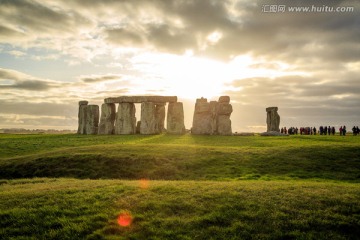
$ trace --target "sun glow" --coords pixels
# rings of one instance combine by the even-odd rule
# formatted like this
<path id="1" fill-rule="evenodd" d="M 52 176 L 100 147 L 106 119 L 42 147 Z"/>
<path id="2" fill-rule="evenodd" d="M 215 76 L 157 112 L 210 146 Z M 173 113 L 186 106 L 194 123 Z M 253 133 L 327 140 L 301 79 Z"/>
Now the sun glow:
<path id="1" fill-rule="evenodd" d="M 168 54 L 152 54 L 148 53 L 137 57 L 132 62 L 137 70 L 140 71 L 146 80 L 141 80 L 142 90 L 143 91 L 147 88 L 156 89 L 156 88 L 164 90 L 165 94 L 170 95 L 178 95 L 180 98 L 191 99 L 202 97 L 212 98 L 221 95 L 226 89 L 226 83 L 229 83 L 237 77 L 241 77 L 246 71 L 244 67 L 235 67 L 231 64 L 204 58 L 195 57 L 191 54 L 191 50 L 187 50 L 183 56 Z"/>
<path id="2" fill-rule="evenodd" d="M 206 58 L 197 57 L 193 55 L 193 51 L 190 49 L 185 51 L 183 55 L 165 54 L 153 53 L 149 52 L 138 55 L 130 60 L 134 71 L 138 72 L 140 77 L 131 82 L 136 84 L 136 88 L 130 90 L 130 94 L 146 94 L 174 95 L 184 99 L 195 99 L 200 97 L 213 98 L 223 95 L 229 90 L 235 90 L 231 85 L 232 81 L 248 78 L 259 77 L 277 77 L 289 73 L 290 66 L 286 65 L 281 62 L 269 62 L 262 59 L 256 59 L 249 54 L 235 56 L 228 62 L 218 61 Z"/>

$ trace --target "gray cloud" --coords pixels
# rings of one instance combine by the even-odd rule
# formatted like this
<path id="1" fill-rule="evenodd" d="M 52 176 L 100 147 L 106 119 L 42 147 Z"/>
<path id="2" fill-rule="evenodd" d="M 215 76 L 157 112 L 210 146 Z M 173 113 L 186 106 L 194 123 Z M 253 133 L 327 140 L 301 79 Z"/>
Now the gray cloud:
<path id="1" fill-rule="evenodd" d="M 253 78 L 234 81 L 232 86 L 240 89 L 226 92 L 234 102 L 234 118 L 238 117 L 243 125 L 257 125 L 266 123 L 260 119 L 265 119 L 265 108 L 271 106 L 278 106 L 280 114 L 282 117 L 282 124 L 289 126 L 289 125 L 300 126 L 305 124 L 318 126 L 321 124 L 339 125 L 344 124 L 350 125 L 358 122 L 360 109 L 360 97 L 358 93 L 360 90 L 360 86 L 357 79 L 349 79 L 344 81 L 334 80 L 319 84 L 316 78 L 312 77 L 292 76 L 286 76 L 273 79 L 265 78 Z"/>
<path id="2" fill-rule="evenodd" d="M 80 77 L 80 79 L 81 81 L 86 83 L 101 82 L 115 80 L 119 80 L 123 77 L 120 75 L 91 75 L 89 76 L 84 76 Z"/>
<path id="3" fill-rule="evenodd" d="M 33 78 L 33 77 L 17 71 L 8 69 L 4 69 L 0 68 L 0 89 L 18 89 L 34 91 L 42 91 L 47 90 L 51 88 L 58 87 L 60 84 L 53 81 L 39 79 Z"/>
<path id="4" fill-rule="evenodd" d="M 135 1 L 126 0 L 120 1 L 109 0 L 101 1 L 86 1 L 82 0 L 66 1 L 56 1 L 51 4 L 38 1 L 19 0 L 9 1 L 3 0 L 0 12 L 2 20 L 8 24 L 0 28 L 0 32 L 17 33 L 16 27 L 20 26 L 26 35 L 30 35 L 36 39 L 53 35 L 71 38 L 81 30 L 83 26 L 89 27 L 88 31 L 103 31 L 106 42 L 122 46 L 127 46 L 143 48 L 154 48 L 160 51 L 182 54 L 186 49 L 193 49 L 194 53 L 198 55 L 228 60 L 233 56 L 250 52 L 256 56 L 268 57 L 294 63 L 305 59 L 314 58 L 326 61 L 357 61 L 360 56 L 360 2 L 348 0 L 327 2 L 315 0 L 301 1 L 260 0 L 254 2 L 225 0 L 227 1 L 186 1 L 180 0 L 164 1 L 160 0 L 148 1 L 143 0 Z M 272 14 L 262 12 L 262 6 L 273 4 L 282 4 L 288 6 L 354 6 L 354 12 L 342 13 L 293 13 L 289 12 Z M 223 35 L 215 44 L 206 44 L 207 36 L 216 30 Z M 90 45 L 91 39 L 87 39 Z"/>
<path id="5" fill-rule="evenodd" d="M 14 26 L 19 27 L 24 30 L 26 34 L 31 34 L 31 32 L 40 33 L 50 33 L 69 32 L 73 33 L 76 28 L 71 28 L 77 26 L 82 26 L 89 23 L 89 20 L 83 17 L 75 11 L 68 9 L 51 8 L 39 2 L 27 0 L 2 0 L 1 5 L 0 12 L 3 20 L 10 23 Z"/>

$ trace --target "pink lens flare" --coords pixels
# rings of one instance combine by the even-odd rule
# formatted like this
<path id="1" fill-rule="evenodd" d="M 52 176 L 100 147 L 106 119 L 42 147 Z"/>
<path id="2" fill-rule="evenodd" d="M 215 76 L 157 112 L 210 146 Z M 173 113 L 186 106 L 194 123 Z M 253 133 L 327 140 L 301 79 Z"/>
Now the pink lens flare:
<path id="1" fill-rule="evenodd" d="M 133 220 L 133 219 L 132 215 L 128 212 L 126 212 L 119 214 L 119 215 L 117 219 L 118 224 L 123 227 L 127 227 L 130 226 Z"/>

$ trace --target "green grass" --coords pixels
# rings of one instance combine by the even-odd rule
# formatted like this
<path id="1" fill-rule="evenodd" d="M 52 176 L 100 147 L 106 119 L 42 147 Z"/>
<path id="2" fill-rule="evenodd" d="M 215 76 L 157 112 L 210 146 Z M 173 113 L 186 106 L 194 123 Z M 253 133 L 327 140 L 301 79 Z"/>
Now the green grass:
<path id="1" fill-rule="evenodd" d="M 273 180 L 286 179 L 322 179 L 360 182 L 360 137 L 320 136 L 270 137 L 210 136 L 194 136 L 190 135 L 178 136 L 161 135 L 151 136 L 90 136 L 68 135 L 0 135 L 0 176 L 7 179 L 37 177 L 63 177 L 101 179 L 135 179 L 146 178 L 155 180 L 230 180 L 253 179 Z"/>
<path id="2" fill-rule="evenodd" d="M 41 179 L 13 180 L 3 181 L 0 187 L 0 235 L 8 239 L 70 239 L 356 239 L 360 233 L 360 189 L 355 183 L 333 183 L 298 181 L 236 181 L 232 182 L 214 181 L 150 181 L 147 189 L 142 188 L 139 181 L 106 180 Z M 117 224 L 117 216 L 123 212 L 129 212 L 133 218 L 132 225 L 123 228 Z"/>
<path id="3" fill-rule="evenodd" d="M 360 137 L 320 136 L 264 137 L 168 135 L 144 136 L 95 136 L 65 135 L 12 135 L 2 134 L 0 138 L 0 204 L 0 239 L 357 239 L 360 234 Z M 133 216 L 133 223 L 127 227 L 118 226 L 117 217 L 125 211 Z"/>

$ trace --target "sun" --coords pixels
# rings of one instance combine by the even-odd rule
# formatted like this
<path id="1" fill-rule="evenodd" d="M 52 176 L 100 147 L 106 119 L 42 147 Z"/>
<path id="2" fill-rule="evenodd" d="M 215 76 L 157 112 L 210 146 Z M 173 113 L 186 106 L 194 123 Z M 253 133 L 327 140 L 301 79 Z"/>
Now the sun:
<path id="1" fill-rule="evenodd" d="M 253 59 L 248 56 L 237 57 L 234 61 L 224 62 L 202 57 L 193 56 L 192 51 L 188 50 L 184 55 L 151 53 L 144 54 L 133 62 L 141 72 L 144 79 L 141 84 L 138 90 L 145 91 L 148 89 L 162 89 L 158 93 L 169 95 L 175 95 L 183 99 L 194 99 L 202 97 L 213 99 L 226 93 L 229 88 L 231 82 L 237 79 L 244 78 L 252 75 L 254 71 L 249 68 L 253 63 Z"/>

